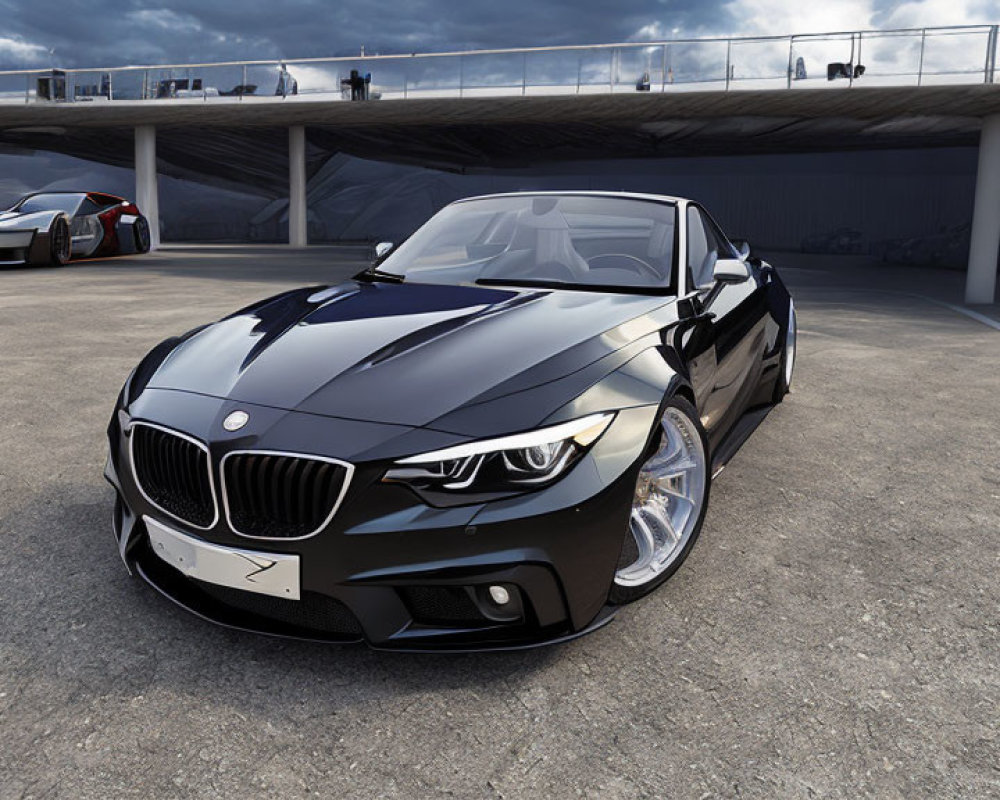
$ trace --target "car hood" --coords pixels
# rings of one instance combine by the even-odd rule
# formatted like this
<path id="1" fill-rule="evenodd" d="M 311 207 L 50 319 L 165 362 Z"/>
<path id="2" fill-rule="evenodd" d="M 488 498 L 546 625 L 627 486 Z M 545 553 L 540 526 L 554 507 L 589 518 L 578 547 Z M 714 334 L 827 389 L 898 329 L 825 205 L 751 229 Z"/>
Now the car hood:
<path id="1" fill-rule="evenodd" d="M 151 388 L 179 390 L 283 409 L 373 422 L 425 426 L 458 409 L 557 381 L 654 332 L 661 325 L 648 314 L 673 302 L 671 298 L 609 293 L 359 282 L 354 281 L 328 288 L 299 290 L 272 298 L 203 329 L 176 345 L 146 384 Z"/>
<path id="2" fill-rule="evenodd" d="M 53 217 L 63 212 L 55 211 L 42 211 L 25 214 L 9 211 L 0 212 L 0 230 L 9 229 L 39 228 L 43 229 L 48 227 Z"/>

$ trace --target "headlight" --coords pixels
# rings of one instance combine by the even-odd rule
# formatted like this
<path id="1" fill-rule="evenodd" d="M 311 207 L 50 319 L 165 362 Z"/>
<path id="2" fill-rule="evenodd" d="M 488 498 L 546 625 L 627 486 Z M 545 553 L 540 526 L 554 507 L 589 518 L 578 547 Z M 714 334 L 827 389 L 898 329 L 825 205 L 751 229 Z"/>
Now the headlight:
<path id="1" fill-rule="evenodd" d="M 486 495 L 509 494 L 539 488 L 552 483 L 567 471 L 605 431 L 613 418 L 613 413 L 601 413 L 530 432 L 459 445 L 399 460 L 385 474 L 383 481 L 405 483 L 419 492 Z"/>

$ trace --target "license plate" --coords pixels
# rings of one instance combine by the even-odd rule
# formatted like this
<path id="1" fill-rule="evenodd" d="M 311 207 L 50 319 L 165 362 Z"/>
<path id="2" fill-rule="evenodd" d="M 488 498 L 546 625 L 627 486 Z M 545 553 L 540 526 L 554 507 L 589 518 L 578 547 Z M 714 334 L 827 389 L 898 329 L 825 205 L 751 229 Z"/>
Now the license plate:
<path id="1" fill-rule="evenodd" d="M 209 543 L 174 530 L 148 517 L 143 516 L 153 552 L 165 562 L 190 577 L 214 584 L 292 600 L 300 600 L 300 559 L 299 555 L 270 553 L 226 547 Z"/>

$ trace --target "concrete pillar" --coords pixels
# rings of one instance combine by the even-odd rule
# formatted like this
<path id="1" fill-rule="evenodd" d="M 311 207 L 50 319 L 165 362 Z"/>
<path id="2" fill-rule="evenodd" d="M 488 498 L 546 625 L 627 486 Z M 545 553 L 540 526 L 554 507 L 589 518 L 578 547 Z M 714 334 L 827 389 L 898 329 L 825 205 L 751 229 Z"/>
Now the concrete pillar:
<path id="1" fill-rule="evenodd" d="M 151 125 L 140 125 L 135 128 L 134 137 L 135 143 L 134 166 L 136 185 L 136 205 L 149 222 L 151 249 L 157 249 L 160 243 L 158 196 L 156 157 L 156 134 L 155 127 Z"/>
<path id="2" fill-rule="evenodd" d="M 306 247 L 307 241 L 306 159 L 305 155 L 306 143 L 304 126 L 294 126 L 289 128 L 289 196 L 288 225 L 289 245 L 293 247 Z"/>
<path id="3" fill-rule="evenodd" d="M 977 174 L 965 300 L 969 304 L 994 302 L 1000 241 L 1000 115 L 994 115 L 984 119 L 980 138 Z"/>

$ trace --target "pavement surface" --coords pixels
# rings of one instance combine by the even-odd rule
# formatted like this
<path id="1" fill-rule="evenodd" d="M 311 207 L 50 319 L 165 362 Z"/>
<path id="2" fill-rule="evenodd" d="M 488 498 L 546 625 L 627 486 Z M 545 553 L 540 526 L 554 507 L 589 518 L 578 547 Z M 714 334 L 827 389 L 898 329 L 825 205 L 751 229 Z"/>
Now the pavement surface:
<path id="1" fill-rule="evenodd" d="M 783 797 L 1000 798 L 1000 462 L 1000 332 L 931 300 L 954 301 L 962 276 L 922 269 L 895 270 L 834 258 L 776 257 L 799 308 L 800 354 L 793 392 L 766 420 L 716 482 L 702 536 L 684 567 L 656 593 L 623 610 L 609 627 L 569 644 L 523 653 L 416 656 L 282 641 L 219 629 L 172 606 L 123 570 L 109 529 L 113 494 L 102 478 L 105 426 L 116 394 L 131 367 L 155 342 L 290 286 L 334 281 L 355 271 L 362 254 L 324 248 L 174 247 L 143 257 L 78 263 L 62 269 L 0 271 L 0 798 L 282 797 L 638 798 Z"/>

